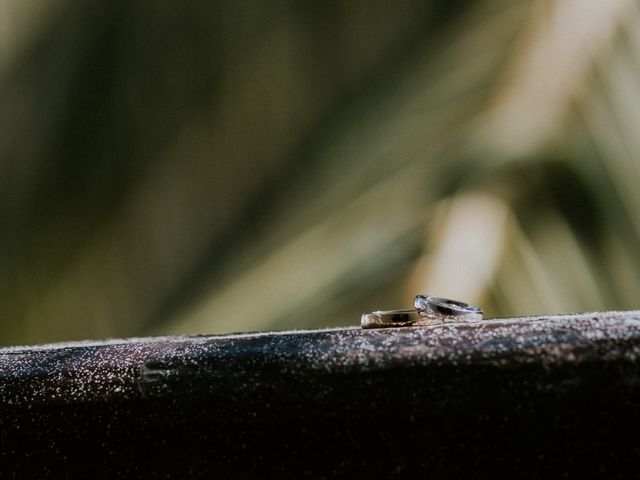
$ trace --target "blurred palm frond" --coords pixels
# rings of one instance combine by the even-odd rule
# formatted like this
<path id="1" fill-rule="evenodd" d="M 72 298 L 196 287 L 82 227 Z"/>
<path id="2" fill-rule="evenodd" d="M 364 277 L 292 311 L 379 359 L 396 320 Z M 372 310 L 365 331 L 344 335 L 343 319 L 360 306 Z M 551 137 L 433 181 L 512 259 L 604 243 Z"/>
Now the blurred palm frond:
<path id="1" fill-rule="evenodd" d="M 0 190 L 2 241 L 0 293 L 6 320 L 0 328 L 2 343 L 161 332 L 186 333 L 354 324 L 362 311 L 405 306 L 418 291 L 482 303 L 490 316 L 637 307 L 634 294 L 640 287 L 640 191 L 637 187 L 640 155 L 640 7 L 635 0 L 432 2 L 362 2 L 303 3 L 190 5 L 160 2 L 152 9 L 133 4 L 59 1 L 31 33 L 0 53 Z M 0 10 L 9 11 L 16 1 L 2 0 Z"/>

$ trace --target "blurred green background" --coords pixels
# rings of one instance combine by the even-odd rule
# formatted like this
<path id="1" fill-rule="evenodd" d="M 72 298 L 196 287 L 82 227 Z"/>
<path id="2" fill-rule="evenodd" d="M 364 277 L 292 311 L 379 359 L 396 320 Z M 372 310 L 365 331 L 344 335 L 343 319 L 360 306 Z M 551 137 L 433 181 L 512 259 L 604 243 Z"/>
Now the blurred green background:
<path id="1" fill-rule="evenodd" d="M 480 304 L 490 317 L 638 307 L 640 287 L 640 4 L 634 0 L 511 0 L 191 1 L 0 0 L 0 344 L 25 344 L 76 339 L 357 325 L 363 311 L 408 307 L 416 293 L 440 295 Z"/>

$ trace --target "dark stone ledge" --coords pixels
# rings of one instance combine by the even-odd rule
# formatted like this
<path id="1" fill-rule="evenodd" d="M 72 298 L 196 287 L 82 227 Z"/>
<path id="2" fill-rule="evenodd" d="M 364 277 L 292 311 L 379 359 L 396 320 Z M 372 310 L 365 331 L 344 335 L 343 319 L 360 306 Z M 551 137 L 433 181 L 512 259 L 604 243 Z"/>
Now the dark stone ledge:
<path id="1" fill-rule="evenodd" d="M 171 337 L 0 349 L 0 470 L 22 478 L 211 478 L 306 476 L 349 476 L 376 478 L 411 475 L 488 477 L 498 474 L 531 478 L 577 474 L 584 476 L 620 475 L 635 464 L 640 447 L 636 432 L 640 424 L 640 311 L 489 320 L 479 323 L 375 330 L 339 329 L 193 337 Z"/>

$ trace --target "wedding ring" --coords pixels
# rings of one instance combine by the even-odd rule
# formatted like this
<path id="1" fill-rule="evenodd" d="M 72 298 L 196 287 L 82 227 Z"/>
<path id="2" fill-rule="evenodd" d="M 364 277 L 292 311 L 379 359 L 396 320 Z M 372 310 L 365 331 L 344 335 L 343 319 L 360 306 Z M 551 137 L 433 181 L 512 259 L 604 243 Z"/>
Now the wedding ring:
<path id="1" fill-rule="evenodd" d="M 401 327 L 406 326 L 431 325 L 442 323 L 442 320 L 438 318 L 430 318 L 421 314 L 418 310 L 413 309 L 409 310 L 377 311 L 361 315 L 361 327 L 366 329 L 375 328 Z"/>
<path id="2" fill-rule="evenodd" d="M 472 322 L 482 320 L 483 316 L 483 310 L 479 307 L 462 302 L 445 298 L 422 295 L 416 295 L 414 302 L 414 307 L 423 316 L 431 318 L 442 318 L 442 322 Z"/>
<path id="3" fill-rule="evenodd" d="M 379 311 L 363 314 L 361 318 L 361 327 L 365 329 L 374 328 L 386 328 L 393 327 L 434 325 L 446 323 L 469 322 L 481 321 L 483 317 L 483 310 L 479 307 L 462 302 L 445 298 L 422 295 L 417 295 L 414 301 L 414 309 L 402 310 Z"/>

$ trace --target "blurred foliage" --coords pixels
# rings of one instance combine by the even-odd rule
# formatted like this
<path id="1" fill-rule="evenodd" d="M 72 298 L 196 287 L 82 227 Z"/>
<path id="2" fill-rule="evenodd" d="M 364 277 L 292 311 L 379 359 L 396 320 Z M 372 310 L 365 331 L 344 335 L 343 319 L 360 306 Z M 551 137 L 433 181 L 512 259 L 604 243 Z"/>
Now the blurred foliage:
<path id="1" fill-rule="evenodd" d="M 430 293 L 482 304 L 489 316 L 635 308 L 640 287 L 640 101 L 640 8 L 634 0 L 336 1 L 215 2 L 52 0 L 0 0 L 0 343 L 31 343 L 56 340 L 171 333 L 203 333 L 358 324 L 361 312 L 409 306 L 414 293 Z"/>

